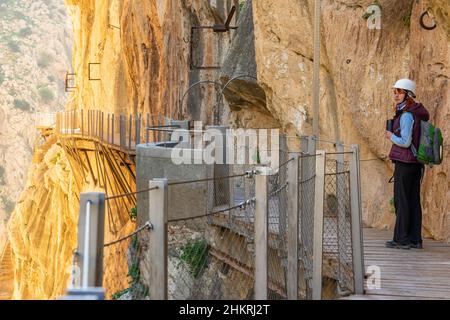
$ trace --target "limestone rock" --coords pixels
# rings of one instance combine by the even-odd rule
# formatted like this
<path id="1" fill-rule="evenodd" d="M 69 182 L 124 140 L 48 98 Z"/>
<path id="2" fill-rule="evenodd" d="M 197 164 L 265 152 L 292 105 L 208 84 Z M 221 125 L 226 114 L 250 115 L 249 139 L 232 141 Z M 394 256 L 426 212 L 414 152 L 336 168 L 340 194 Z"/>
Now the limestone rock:
<path id="1" fill-rule="evenodd" d="M 446 1 L 432 2 L 433 12 L 437 12 L 438 27 L 432 31 L 423 30 L 419 25 L 419 17 L 422 12 L 421 6 L 414 1 L 380 1 L 382 8 L 381 30 L 369 29 L 366 21 L 362 18 L 370 1 L 322 1 L 321 55 L 320 132 L 321 138 L 359 144 L 362 150 L 362 159 L 384 158 L 389 153 L 390 143 L 384 137 L 385 120 L 392 117 L 393 104 L 391 88 L 396 79 L 409 76 L 418 81 L 418 98 L 430 111 L 434 123 L 443 129 L 446 138 L 448 134 L 449 93 L 448 86 L 450 53 L 448 47 L 448 32 L 449 20 L 443 19 L 448 13 L 450 6 Z M 299 134 L 311 134 L 312 114 L 312 75 L 314 2 L 299 3 L 286 0 L 263 0 L 254 2 L 255 40 L 259 82 L 266 92 L 268 109 L 284 126 L 293 129 Z M 375 161 L 361 162 L 362 181 L 363 217 L 367 224 L 380 227 L 392 227 L 395 219 L 389 208 L 389 200 L 392 196 L 392 187 L 386 183 L 392 174 L 392 165 L 387 162 Z M 447 177 L 448 165 L 444 164 L 428 171 L 423 187 L 424 226 L 427 235 L 446 240 L 450 235 L 450 226 L 447 213 L 449 209 Z"/>

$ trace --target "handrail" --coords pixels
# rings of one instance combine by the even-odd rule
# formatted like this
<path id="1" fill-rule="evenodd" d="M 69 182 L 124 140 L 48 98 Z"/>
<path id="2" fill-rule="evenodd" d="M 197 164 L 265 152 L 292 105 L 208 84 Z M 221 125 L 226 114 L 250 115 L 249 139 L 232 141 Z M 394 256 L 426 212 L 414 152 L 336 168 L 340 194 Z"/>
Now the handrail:
<path id="1" fill-rule="evenodd" d="M 82 110 L 73 110 L 54 113 L 54 127 L 57 135 L 62 136 L 79 136 L 85 139 L 89 139 L 118 147 L 121 150 L 127 152 L 135 151 L 137 145 L 144 141 L 149 141 L 148 132 L 149 128 L 154 128 L 161 127 L 161 119 L 166 116 L 159 114 L 149 114 L 143 115 L 139 114 L 127 115 L 122 114 L 108 113 L 98 110 Z M 154 142 L 159 142 L 160 136 L 155 134 L 151 139 Z M 179 127 L 173 125 L 170 127 Z"/>

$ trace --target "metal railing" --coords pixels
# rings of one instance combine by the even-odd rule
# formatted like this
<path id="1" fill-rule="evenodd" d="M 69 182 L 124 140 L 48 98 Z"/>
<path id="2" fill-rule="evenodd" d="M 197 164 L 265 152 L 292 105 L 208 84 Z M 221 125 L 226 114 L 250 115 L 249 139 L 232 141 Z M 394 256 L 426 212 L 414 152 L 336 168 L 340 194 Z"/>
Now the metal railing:
<path id="1" fill-rule="evenodd" d="M 106 253 L 102 261 L 108 271 L 105 284 L 106 298 L 134 299 L 332 299 L 353 293 L 362 294 L 364 287 L 361 227 L 361 209 L 358 146 L 352 146 L 346 151 L 341 144 L 336 144 L 336 149 L 326 151 L 316 150 L 315 139 L 303 137 L 301 151 L 289 153 L 280 149 L 280 166 L 278 170 L 250 165 L 228 165 L 225 171 L 217 166 L 206 178 L 188 181 L 151 180 L 148 189 L 137 191 L 132 194 L 148 193 L 150 207 L 146 222 L 133 231 L 121 233 L 118 239 L 106 244 L 96 235 L 91 235 L 89 239 L 96 239 Z M 170 212 L 168 203 L 179 203 L 181 194 L 206 194 L 204 202 L 189 210 L 189 215 L 180 211 Z M 84 243 L 83 232 L 79 230 L 79 248 Z M 126 194 L 106 197 L 106 201 L 121 196 L 130 196 Z M 80 221 L 85 221 L 86 212 L 80 212 Z M 214 170 L 229 173 L 218 177 Z M 89 230 L 100 230 L 97 226 L 91 226 Z M 87 208 L 83 202 L 80 208 Z"/>
<path id="2" fill-rule="evenodd" d="M 159 114 L 148 114 L 144 115 L 140 114 L 129 115 L 109 113 L 97 110 L 85 110 L 76 110 L 61 112 L 55 114 L 55 123 L 56 133 L 61 136 L 77 137 L 101 142 L 107 145 L 116 147 L 125 152 L 135 152 L 137 144 L 163 141 L 160 133 L 155 128 L 166 126 L 167 123 L 171 123 L 172 120 Z"/>

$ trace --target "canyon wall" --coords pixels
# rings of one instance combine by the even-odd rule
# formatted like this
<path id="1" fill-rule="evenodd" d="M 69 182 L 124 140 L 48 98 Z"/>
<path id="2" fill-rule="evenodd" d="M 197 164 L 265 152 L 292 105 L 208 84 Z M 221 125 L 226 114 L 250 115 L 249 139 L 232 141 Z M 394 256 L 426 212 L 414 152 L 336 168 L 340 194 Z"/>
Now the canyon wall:
<path id="1" fill-rule="evenodd" d="M 125 1 L 65 0 L 73 18 L 74 40 L 73 68 L 76 87 L 66 109 L 93 109 L 118 113 L 150 113 L 191 120 L 203 120 L 205 124 L 212 124 L 217 114 L 221 123 L 249 127 L 281 127 L 289 136 L 311 134 L 312 118 L 313 1 L 267 0 L 244 1 L 234 22 L 240 28 L 220 35 L 209 34 L 206 30 L 191 35 L 191 26 L 210 26 L 224 21 L 234 1 L 207 0 Z M 324 140 L 341 140 L 347 144 L 360 144 L 361 152 L 363 215 L 365 224 L 381 228 L 392 227 L 395 218 L 390 203 L 392 188 L 387 182 L 392 174 L 392 165 L 385 159 L 391 143 L 384 138 L 385 119 L 392 117 L 393 105 L 391 88 L 397 78 L 410 77 L 418 82 L 418 99 L 429 109 L 434 123 L 443 129 L 445 140 L 448 136 L 449 102 L 449 5 L 447 1 L 418 2 L 410 0 L 389 1 L 381 0 L 382 13 L 381 30 L 369 29 L 364 14 L 371 1 L 349 1 L 323 0 L 322 4 L 320 122 L 320 138 Z M 54 298 L 63 293 L 76 239 L 77 201 L 80 191 L 103 190 L 93 177 L 81 178 L 72 155 L 54 136 L 37 150 L 36 162 L 30 170 L 28 182 L 19 204 L 8 223 L 14 272 L 14 298 Z M 426 235 L 439 239 L 450 238 L 448 163 L 445 159 L 442 165 L 428 170 L 423 184 L 424 228 Z M 201 80 L 220 81 L 222 85 L 240 74 L 248 77 L 236 80 L 226 91 L 223 105 L 219 104 L 216 85 L 198 85 L 185 95 L 187 89 Z M 115 213 L 122 221 L 120 232 L 112 234 L 106 231 L 106 242 L 127 234 L 135 227 L 126 210 L 120 210 L 118 205 Z M 419 26 L 419 17 L 427 7 L 437 26 L 433 31 L 426 30 Z M 117 268 L 124 277 L 121 281 L 126 283 L 126 256 Z M 105 282 L 115 275 L 107 270 Z"/>

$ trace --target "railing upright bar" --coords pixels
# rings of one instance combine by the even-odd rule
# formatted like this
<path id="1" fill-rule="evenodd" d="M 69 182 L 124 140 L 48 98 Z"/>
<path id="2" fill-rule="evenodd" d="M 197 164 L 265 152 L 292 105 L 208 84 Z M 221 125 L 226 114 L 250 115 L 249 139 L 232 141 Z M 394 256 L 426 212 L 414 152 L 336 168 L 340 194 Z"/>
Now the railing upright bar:
<path id="1" fill-rule="evenodd" d="M 268 296 L 268 215 L 269 211 L 268 194 L 268 177 L 271 173 L 270 168 L 265 167 L 257 168 L 258 173 L 255 178 L 255 193 L 256 197 L 255 201 L 255 215 L 254 228 L 255 250 L 255 273 L 254 277 L 255 281 L 254 287 L 255 295 L 255 300 L 267 300 Z"/>
<path id="2" fill-rule="evenodd" d="M 363 250 L 362 221 L 361 195 L 361 191 L 359 165 L 359 147 L 356 145 L 352 145 L 351 148 L 352 153 L 350 155 L 350 190 L 351 212 L 352 243 L 353 255 L 354 282 L 355 284 L 355 294 L 364 294 L 364 254 Z"/>
<path id="3" fill-rule="evenodd" d="M 149 260 L 152 264 L 150 268 L 150 282 L 149 293 L 153 300 L 168 300 L 168 271 L 167 238 L 168 204 L 168 183 L 167 179 L 155 179 L 149 182 L 150 191 L 149 192 L 149 219 L 152 223 L 154 229 L 150 232 L 149 247 Z"/>
<path id="4" fill-rule="evenodd" d="M 107 143 L 110 143 L 110 115 L 108 112 L 107 117 L 107 130 L 106 135 Z"/>
<path id="5" fill-rule="evenodd" d="M 321 150 L 316 150 L 316 169 L 314 209 L 314 218 L 313 251 L 313 281 L 312 296 L 313 300 L 322 300 L 322 285 L 323 251 L 323 242 L 324 200 L 325 167 L 325 152 Z"/>
<path id="6" fill-rule="evenodd" d="M 289 300 L 298 300 L 298 252 L 299 230 L 299 211 L 298 202 L 299 172 L 299 158 L 298 154 L 289 153 L 289 159 L 294 159 L 288 164 L 287 171 L 288 188 L 287 193 L 288 208 L 287 239 L 288 265 L 287 280 L 287 294 Z"/>
<path id="7" fill-rule="evenodd" d="M 135 141 L 135 148 L 139 143 L 140 145 L 140 134 L 141 120 L 141 116 L 139 113 L 136 117 L 136 131 L 135 136 L 136 134 Z"/>
<path id="8" fill-rule="evenodd" d="M 133 122 L 132 119 L 133 116 L 130 113 L 129 120 L 128 137 L 128 151 L 132 150 L 131 149 L 132 133 L 133 132 L 132 127 Z"/>
<path id="9" fill-rule="evenodd" d="M 115 114 L 112 114 L 111 117 L 112 121 L 111 119 L 111 144 L 114 145 L 115 143 Z"/>

